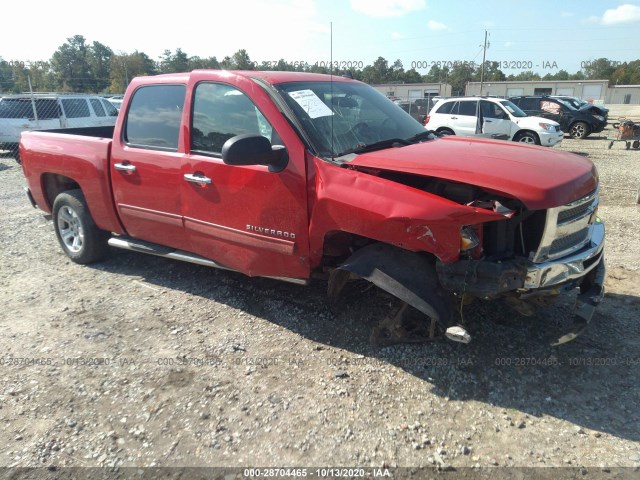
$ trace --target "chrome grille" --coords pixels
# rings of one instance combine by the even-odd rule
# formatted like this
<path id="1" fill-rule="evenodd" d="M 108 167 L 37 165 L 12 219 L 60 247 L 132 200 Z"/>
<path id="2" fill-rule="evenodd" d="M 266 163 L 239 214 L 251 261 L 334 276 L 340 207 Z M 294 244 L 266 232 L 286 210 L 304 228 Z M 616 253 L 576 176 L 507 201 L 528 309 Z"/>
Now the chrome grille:
<path id="1" fill-rule="evenodd" d="M 575 220 L 585 215 L 590 211 L 592 204 L 588 202 L 581 205 L 565 210 L 560 211 L 558 215 L 558 224 L 562 224 L 571 221 Z"/>
<path id="2" fill-rule="evenodd" d="M 597 190 L 574 202 L 557 208 L 552 208 L 547 211 L 547 217 L 543 235 L 538 250 L 530 254 L 530 260 L 537 263 L 553 260 L 568 255 L 581 249 L 590 241 L 599 200 Z"/>
<path id="3" fill-rule="evenodd" d="M 573 247 L 576 245 L 583 244 L 586 240 L 589 233 L 589 228 L 584 229 L 579 231 L 557 239 L 553 241 L 549 249 L 549 256 L 553 256 L 557 254 Z"/>

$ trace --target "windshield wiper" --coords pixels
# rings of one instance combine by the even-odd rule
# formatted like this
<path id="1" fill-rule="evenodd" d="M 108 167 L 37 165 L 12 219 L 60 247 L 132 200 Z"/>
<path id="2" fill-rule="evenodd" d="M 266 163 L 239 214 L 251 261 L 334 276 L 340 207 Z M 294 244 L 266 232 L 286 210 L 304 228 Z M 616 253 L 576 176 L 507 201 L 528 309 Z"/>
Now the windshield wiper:
<path id="1" fill-rule="evenodd" d="M 339 157 L 348 154 L 353 153 L 357 154 L 380 150 L 392 147 L 396 147 L 396 148 L 413 144 L 421 140 L 434 138 L 434 133 L 430 131 L 423 131 L 406 139 L 394 138 L 384 140 L 365 145 L 360 145 L 344 151 L 337 155 Z"/>
<path id="2" fill-rule="evenodd" d="M 432 139 L 438 136 L 437 135 L 436 133 L 430 130 L 426 130 L 423 132 L 421 132 L 413 136 L 406 139 L 406 141 L 413 143 L 424 139 Z"/>
<path id="3" fill-rule="evenodd" d="M 339 157 L 347 154 L 354 153 L 358 154 L 363 153 L 384 149 L 396 146 L 398 147 L 403 146 L 409 145 L 412 143 L 404 139 L 396 138 L 392 138 L 390 139 L 384 140 L 365 145 L 360 145 L 346 150 L 342 152 L 337 155 Z"/>

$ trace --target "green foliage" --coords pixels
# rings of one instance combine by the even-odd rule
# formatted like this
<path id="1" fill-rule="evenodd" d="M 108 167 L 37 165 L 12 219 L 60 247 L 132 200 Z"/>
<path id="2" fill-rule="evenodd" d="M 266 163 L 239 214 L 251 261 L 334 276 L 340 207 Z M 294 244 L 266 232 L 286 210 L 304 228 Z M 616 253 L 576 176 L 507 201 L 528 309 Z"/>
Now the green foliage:
<path id="1" fill-rule="evenodd" d="M 342 69 L 326 64 L 308 64 L 284 60 L 259 62 L 252 61 L 247 51 L 243 48 L 219 61 L 216 56 L 204 58 L 189 55 L 178 47 L 174 52 L 166 49 L 156 62 L 143 52 L 115 53 L 107 46 L 95 41 L 90 45 L 82 35 L 75 35 L 57 49 L 50 60 L 32 63 L 0 60 L 0 92 L 17 92 L 29 90 L 29 80 L 34 91 L 50 91 L 54 90 L 93 93 L 122 93 L 132 78 L 142 75 L 152 75 L 206 69 L 301 71 L 308 72 L 341 75 L 349 74 L 356 79 L 372 84 L 395 83 L 449 83 L 454 94 L 463 94 L 467 83 L 481 80 L 481 66 L 470 63 L 458 63 L 446 66 L 433 65 L 426 75 L 422 75 L 414 69 L 406 70 L 399 59 L 390 64 L 384 57 L 379 57 L 371 64 L 355 69 Z M 486 61 L 483 76 L 485 82 L 512 80 L 518 81 L 608 79 L 611 85 L 640 84 L 640 59 L 620 64 L 603 58 L 592 61 L 584 61 L 585 68 L 572 74 L 564 70 L 542 76 L 532 71 L 525 71 L 515 74 L 505 75 L 498 62 Z"/>

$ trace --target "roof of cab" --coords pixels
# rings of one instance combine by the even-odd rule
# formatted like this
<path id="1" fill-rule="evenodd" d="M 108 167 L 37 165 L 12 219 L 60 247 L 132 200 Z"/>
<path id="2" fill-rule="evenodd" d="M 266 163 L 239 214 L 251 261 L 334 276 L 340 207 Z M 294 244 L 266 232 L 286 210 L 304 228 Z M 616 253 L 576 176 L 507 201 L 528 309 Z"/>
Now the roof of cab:
<path id="1" fill-rule="evenodd" d="M 338 75 L 336 75 L 302 72 L 237 70 L 218 70 L 209 69 L 205 70 L 193 70 L 192 72 L 174 73 L 142 77 L 137 77 L 137 81 L 147 82 L 152 78 L 158 83 L 175 81 L 182 82 L 187 82 L 191 75 L 205 76 L 208 74 L 226 74 L 242 76 L 248 78 L 260 79 L 270 84 L 276 84 L 292 82 L 309 82 L 328 81 L 332 79 L 335 82 L 356 82 L 358 81 Z"/>

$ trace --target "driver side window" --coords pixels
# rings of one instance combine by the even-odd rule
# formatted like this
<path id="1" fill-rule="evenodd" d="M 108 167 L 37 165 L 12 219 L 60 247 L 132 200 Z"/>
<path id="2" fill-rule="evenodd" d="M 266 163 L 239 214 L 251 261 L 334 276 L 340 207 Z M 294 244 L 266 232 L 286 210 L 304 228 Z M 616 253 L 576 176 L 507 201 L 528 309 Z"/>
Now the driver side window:
<path id="1" fill-rule="evenodd" d="M 194 99 L 191 133 L 191 152 L 220 154 L 222 147 L 227 140 L 235 136 L 243 134 L 251 134 L 264 136 L 273 143 L 275 134 L 271 125 L 258 109 L 249 97 L 239 90 L 229 85 L 213 83 L 201 83 L 196 87 Z"/>

